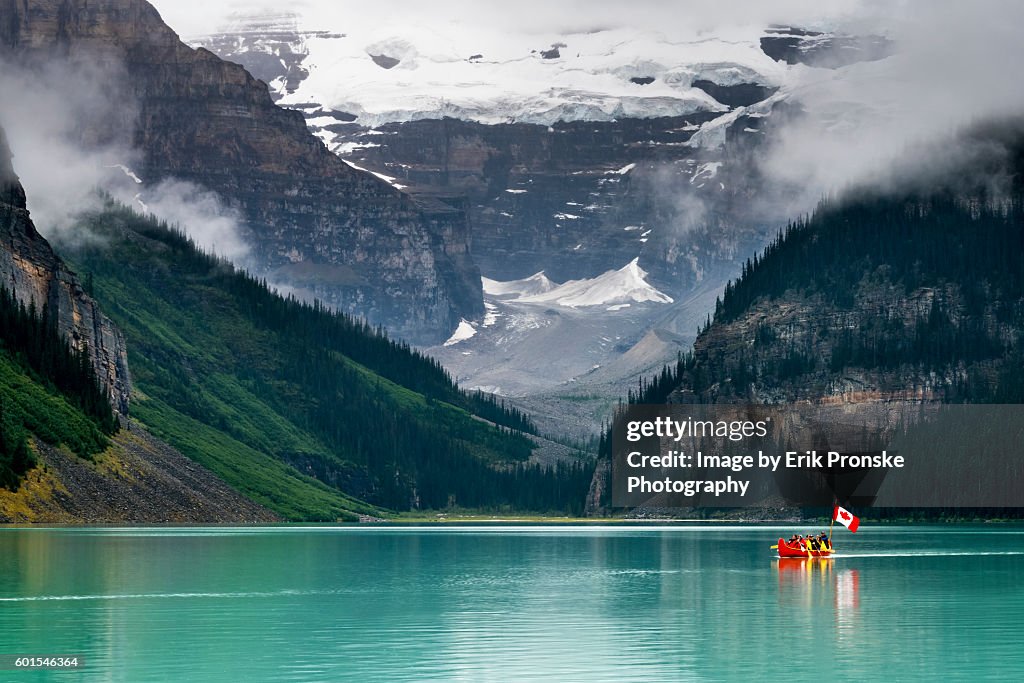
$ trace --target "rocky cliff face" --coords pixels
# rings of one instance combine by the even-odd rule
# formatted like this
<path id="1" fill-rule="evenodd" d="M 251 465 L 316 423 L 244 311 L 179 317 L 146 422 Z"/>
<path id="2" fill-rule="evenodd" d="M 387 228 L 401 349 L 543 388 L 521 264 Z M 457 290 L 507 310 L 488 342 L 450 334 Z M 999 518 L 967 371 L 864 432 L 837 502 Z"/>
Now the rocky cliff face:
<path id="1" fill-rule="evenodd" d="M 760 41 L 761 49 L 774 59 L 792 64 L 806 64 L 817 67 L 834 69 L 862 61 L 872 61 L 885 58 L 893 53 L 893 43 L 884 37 L 875 35 L 859 36 L 830 34 L 793 27 L 775 26 L 768 29 Z"/>
<path id="2" fill-rule="evenodd" d="M 881 347 L 887 334 L 893 341 L 914 336 L 933 310 L 952 310 L 958 322 L 961 318 L 963 293 L 958 286 L 920 287 L 908 292 L 888 278 L 868 279 L 857 291 L 854 306 L 836 306 L 821 295 L 805 297 L 794 294 L 781 299 L 759 301 L 737 320 L 714 324 L 695 341 L 694 353 L 711 382 L 690 379 L 671 397 L 674 402 L 745 402 L 774 404 L 799 402 L 864 404 L 886 402 L 942 402 L 968 378 L 968 371 L 991 373 L 992 363 L 951 363 L 940 368 L 907 363 L 852 363 L 848 365 L 833 361 L 850 331 L 870 331 Z M 1014 333 L 1009 325 L 1000 325 L 994 316 L 986 316 L 981 326 L 1008 338 Z"/>
<path id="3" fill-rule="evenodd" d="M 751 214 L 751 196 L 761 188 L 747 157 L 764 137 L 765 119 L 745 116 L 738 108 L 735 120 L 723 123 L 722 145 L 705 147 L 694 137 L 699 128 L 720 116 L 703 112 L 684 117 L 636 118 L 605 122 L 563 122 L 548 126 L 520 123 L 487 125 L 450 119 L 387 124 L 371 130 L 347 126 L 341 146 L 357 164 L 396 177 L 401 184 L 466 194 L 474 227 L 473 255 L 486 277 L 502 280 L 521 278 L 542 270 L 556 281 L 594 276 L 638 257 L 659 284 L 678 295 L 713 274 L 731 271 L 736 254 L 749 252 L 763 241 L 762 221 Z"/>
<path id="4" fill-rule="evenodd" d="M 301 114 L 274 106 L 265 83 L 252 77 L 242 66 L 222 60 L 205 49 L 194 50 L 183 44 L 151 5 L 141 0 L 31 0 L 5 3 L 0 42 L 4 52 L 28 66 L 57 57 L 107 66 L 124 74 L 110 89 L 125 98 L 124 121 L 109 121 L 107 130 L 86 131 L 82 138 L 98 142 L 127 140 L 143 157 L 139 175 L 149 184 L 171 176 L 193 182 L 217 192 L 244 216 L 254 254 L 254 269 L 277 283 L 315 296 L 340 309 L 363 316 L 413 340 L 443 340 L 462 318 L 483 313 L 479 274 L 469 254 L 470 227 L 465 212 L 449 204 L 410 196 L 369 173 L 351 167 L 331 153 L 307 130 Z"/>
<path id="5" fill-rule="evenodd" d="M 791 412 L 804 405 L 820 420 L 822 429 L 814 435 L 825 443 L 841 443 L 855 435 L 867 439 L 868 430 L 891 430 L 909 416 L 934 415 L 942 404 L 980 398 L 989 401 L 1008 363 L 1017 363 L 1008 350 L 990 358 L 969 358 L 938 364 L 922 362 L 885 362 L 883 355 L 907 339 L 920 338 L 923 325 L 937 310 L 950 311 L 952 320 L 943 319 L 942 327 L 965 326 L 969 316 L 964 310 L 964 291 L 954 283 L 943 287 L 918 287 L 909 291 L 884 275 L 864 279 L 852 305 L 837 305 L 821 295 L 803 296 L 794 291 L 779 299 L 758 301 L 735 320 L 714 323 L 696 338 L 693 362 L 681 376 L 679 385 L 668 397 L 666 403 L 765 405 L 788 406 Z M 612 459 L 599 459 L 586 501 L 586 515 L 599 516 L 611 512 Z M 867 330 L 879 359 L 837 362 L 846 339 Z M 994 315 L 999 303 L 993 303 L 976 326 L 1011 344 L 1019 335 L 1019 330 Z M 632 512 L 636 515 L 686 516 L 690 513 L 655 501 Z M 770 504 L 744 514 L 768 519 L 798 515 L 799 510 Z M 807 426 L 793 415 L 774 424 L 781 434 L 808 436 Z M 926 344 L 942 345 L 941 332 L 933 332 Z"/>
<path id="6" fill-rule="evenodd" d="M 729 284 L 716 306 L 714 318 L 697 337 L 692 356 L 679 363 L 668 381 L 637 399 L 641 403 L 802 405 L 834 418 L 822 420 L 821 436 L 826 442 L 841 431 L 887 429 L 913 415 L 936 414 L 944 403 L 1024 403 L 1022 359 L 1024 334 L 1024 282 L 1020 246 L 1024 230 L 1024 175 L 1024 123 L 1017 117 L 980 124 L 965 132 L 960 143 L 986 153 L 940 172 L 924 171 L 914 178 L 914 191 L 862 189 L 850 191 L 841 201 L 823 202 L 813 216 L 790 225 L 763 253 L 745 262 L 741 278 Z M 589 505 L 593 511 L 606 503 L 607 471 L 599 467 Z M 940 468 L 968 461 L 947 454 L 929 466 Z M 993 453 L 1013 452 L 998 447 Z"/>
<path id="7" fill-rule="evenodd" d="M 451 36 L 430 27 L 378 43 L 364 55 L 357 47 L 370 38 L 353 18 L 338 35 L 308 30 L 330 25 L 313 10 L 299 9 L 294 16 L 277 12 L 241 18 L 224 32 L 195 38 L 195 42 L 266 77 L 282 105 L 303 113 L 311 130 L 341 156 L 411 187 L 467 195 L 474 229 L 473 254 L 485 277 L 501 280 L 518 279 L 543 270 L 555 281 L 595 276 L 639 258 L 658 284 L 677 295 L 733 269 L 735 256 L 759 245 L 773 217 L 752 214 L 751 195 L 761 189 L 747 151 L 768 136 L 768 116 L 779 109 L 786 70 L 752 40 L 747 45 L 724 44 L 707 53 L 677 44 L 659 46 L 664 37 L 652 35 L 630 47 L 593 36 L 565 38 L 574 48 L 540 55 L 526 51 L 516 58 L 466 47 L 480 38 L 468 31 Z M 397 58 L 402 44 L 409 57 L 389 69 L 378 60 L 382 53 Z M 519 90 L 524 80 L 543 85 L 531 100 Z M 548 112 L 562 96 L 572 103 Z M 358 88 L 361 78 L 370 79 L 372 87 Z M 468 60 L 448 61 L 461 51 Z M 611 115 L 611 102 L 621 108 Z"/>
<path id="8" fill-rule="evenodd" d="M 27 211 L 25 194 L 13 170 L 5 136 L 0 128 L 0 283 L 27 305 L 33 302 L 39 310 L 46 304 L 49 314 L 56 316 L 58 328 L 71 344 L 80 349 L 87 348 L 98 376 L 108 391 L 114 409 L 122 415 L 128 414 L 131 385 L 124 336 L 99 309 L 98 305 L 84 290 L 78 278 L 53 251 L 49 244 L 36 230 Z"/>

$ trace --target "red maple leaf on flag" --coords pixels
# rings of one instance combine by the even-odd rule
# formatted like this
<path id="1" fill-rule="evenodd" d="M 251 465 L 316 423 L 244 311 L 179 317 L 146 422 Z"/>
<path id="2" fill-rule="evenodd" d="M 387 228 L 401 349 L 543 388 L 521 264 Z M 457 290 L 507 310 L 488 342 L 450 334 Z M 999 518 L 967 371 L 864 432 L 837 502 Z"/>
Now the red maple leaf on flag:
<path id="1" fill-rule="evenodd" d="M 833 514 L 833 520 L 838 522 L 847 527 L 852 532 L 856 532 L 859 527 L 860 520 L 854 515 L 845 509 L 837 505 L 834 507 Z"/>

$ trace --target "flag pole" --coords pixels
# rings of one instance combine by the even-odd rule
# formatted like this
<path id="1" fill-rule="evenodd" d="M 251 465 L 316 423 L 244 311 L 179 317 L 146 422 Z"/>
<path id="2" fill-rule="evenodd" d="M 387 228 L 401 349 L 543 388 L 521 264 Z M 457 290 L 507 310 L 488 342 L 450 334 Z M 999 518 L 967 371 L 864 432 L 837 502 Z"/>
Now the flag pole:
<path id="1" fill-rule="evenodd" d="M 831 519 L 828 540 L 830 547 L 831 545 L 831 538 L 835 520 L 836 514 L 836 507 L 835 502 L 833 508 L 833 513 Z"/>

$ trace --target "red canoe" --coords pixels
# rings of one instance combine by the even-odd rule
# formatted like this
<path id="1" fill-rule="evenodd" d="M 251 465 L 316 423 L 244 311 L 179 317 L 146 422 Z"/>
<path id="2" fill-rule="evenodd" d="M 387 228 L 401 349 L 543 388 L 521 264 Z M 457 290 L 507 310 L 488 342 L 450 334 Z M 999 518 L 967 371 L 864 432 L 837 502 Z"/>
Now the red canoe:
<path id="1" fill-rule="evenodd" d="M 834 549 L 811 550 L 801 545 L 796 544 L 791 545 L 781 538 L 778 541 L 778 553 L 780 558 L 797 558 L 820 557 L 826 557 L 834 554 Z"/>

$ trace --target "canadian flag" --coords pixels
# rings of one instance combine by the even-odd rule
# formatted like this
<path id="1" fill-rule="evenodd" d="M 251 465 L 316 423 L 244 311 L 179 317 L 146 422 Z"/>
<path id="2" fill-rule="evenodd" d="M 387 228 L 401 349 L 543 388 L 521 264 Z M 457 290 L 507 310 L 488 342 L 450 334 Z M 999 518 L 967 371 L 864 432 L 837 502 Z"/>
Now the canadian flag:
<path id="1" fill-rule="evenodd" d="M 852 532 L 856 532 L 859 527 L 859 518 L 855 516 L 843 507 L 834 506 L 833 519 L 846 527 Z"/>

